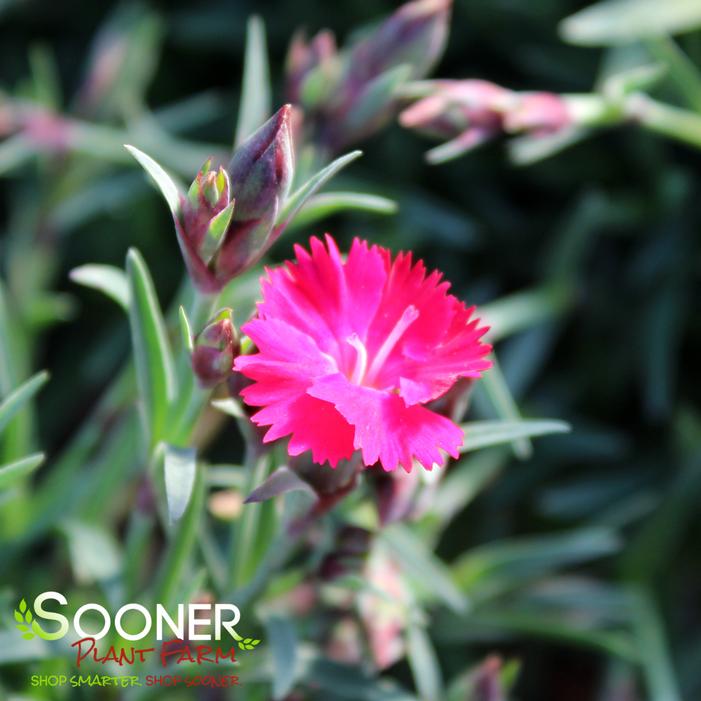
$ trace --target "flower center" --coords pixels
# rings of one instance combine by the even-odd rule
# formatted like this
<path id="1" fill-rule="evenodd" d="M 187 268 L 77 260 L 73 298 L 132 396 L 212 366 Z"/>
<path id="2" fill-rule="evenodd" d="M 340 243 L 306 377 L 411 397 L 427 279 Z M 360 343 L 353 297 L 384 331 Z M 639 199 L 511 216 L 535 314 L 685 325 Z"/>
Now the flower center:
<path id="1" fill-rule="evenodd" d="M 419 316 L 418 309 L 413 305 L 409 305 L 404 311 L 373 358 L 368 370 L 368 355 L 366 346 L 355 332 L 345 340 L 356 350 L 356 360 L 350 380 L 355 384 L 371 384 L 376 378 L 390 354 L 405 332 Z"/>

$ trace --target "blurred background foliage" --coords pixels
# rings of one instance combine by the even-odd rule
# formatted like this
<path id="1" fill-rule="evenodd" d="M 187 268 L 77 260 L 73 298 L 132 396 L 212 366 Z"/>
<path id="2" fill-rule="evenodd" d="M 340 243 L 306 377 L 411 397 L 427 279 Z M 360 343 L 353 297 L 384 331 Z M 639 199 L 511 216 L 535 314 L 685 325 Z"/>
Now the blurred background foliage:
<path id="1" fill-rule="evenodd" d="M 533 165 L 516 167 L 500 141 L 436 168 L 424 163 L 425 141 L 394 125 L 362 144 L 364 156 L 339 178 L 339 189 L 358 188 L 394 199 L 400 210 L 390 217 L 350 212 L 288 232 L 270 253 L 273 261 L 290 257 L 292 243 L 327 229 L 347 244 L 357 234 L 395 249 L 411 249 L 446 274 L 458 295 L 479 305 L 526 291 L 501 310 L 519 331 L 497 346 L 503 372 L 524 416 L 553 416 L 571 422 L 573 432 L 536 441 L 531 459 L 518 461 L 507 449 L 476 454 L 463 487 L 467 491 L 446 531 L 427 525 L 423 546 L 450 565 L 455 582 L 477 607 L 473 616 L 438 611 L 430 630 L 442 675 L 453 683 L 445 698 L 496 700 L 502 696 L 475 695 L 474 674 L 460 676 L 492 652 L 520 663 L 512 698 L 619 701 L 693 699 L 701 696 L 701 557 L 698 550 L 701 462 L 699 278 L 701 227 L 699 152 L 627 125 L 607 131 Z M 105 297 L 75 287 L 67 273 L 87 261 L 122 266 L 127 249 L 136 244 L 148 263 L 164 308 L 174 298 L 183 270 L 170 215 L 121 145 L 136 142 L 188 181 L 206 157 L 232 142 L 239 97 L 247 17 L 257 13 L 265 21 L 276 106 L 282 102 L 282 68 L 292 29 L 330 27 L 340 36 L 395 9 L 393 2 L 285 0 L 261 2 L 58 3 L 0 0 L 0 89 L 72 114 L 85 125 L 80 148 L 61 157 L 33 153 L 33 144 L 9 138 L 0 143 L 0 259 L 9 324 L 1 342 L 17 363 L 0 371 L 3 395 L 42 367 L 52 374 L 33 413 L 22 414 L 2 446 L 4 463 L 39 447 L 50 456 L 61 453 L 129 352 L 129 329 L 120 310 Z M 558 23 L 587 4 L 571 0 L 457 0 L 448 48 L 434 76 L 484 78 L 516 89 L 587 93 L 624 49 L 570 45 L 558 33 Z M 17 592 L 55 588 L 69 577 L 67 552 L 48 538 L 34 540 L 18 561 L 15 537 L 27 532 L 27 515 L 5 507 L 0 524 L 6 565 L 0 595 L 10 611 Z M 308 671 L 317 689 L 309 698 L 409 699 L 327 662 Z M 90 59 L 116 32 L 129 37 L 120 76 L 105 95 L 85 88 Z M 413 672 L 421 698 L 435 700 L 435 669 L 415 669 L 430 656 L 417 636 L 413 671 L 399 662 L 388 675 L 410 687 Z M 207 452 L 212 463 L 234 461 L 239 439 L 231 427 Z M 0 672 L 6 690 L 21 688 L 27 667 L 9 654 Z M 701 31 L 691 31 L 678 38 L 691 63 L 701 67 Z M 121 489 L 105 519 L 127 507 L 135 494 Z M 489 405 L 477 392 L 474 411 L 489 418 Z M 84 488 L 72 478 L 61 486 L 70 493 Z M 140 468 L 124 465 L 130 478 Z M 48 526 L 59 517 L 48 510 Z M 625 51 L 646 51 L 643 43 Z"/>

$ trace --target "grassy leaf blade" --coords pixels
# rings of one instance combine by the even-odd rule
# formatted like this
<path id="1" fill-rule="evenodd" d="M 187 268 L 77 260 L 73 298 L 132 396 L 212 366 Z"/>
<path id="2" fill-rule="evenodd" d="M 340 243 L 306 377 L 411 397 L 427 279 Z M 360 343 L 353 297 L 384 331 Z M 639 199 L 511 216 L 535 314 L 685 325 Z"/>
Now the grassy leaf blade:
<path id="1" fill-rule="evenodd" d="M 569 424 L 559 420 L 544 419 L 540 420 L 529 420 L 511 421 L 489 420 L 468 422 L 461 425 L 465 433 L 465 443 L 460 452 L 468 452 L 487 447 L 508 443 L 527 438 L 567 432 L 571 430 Z"/>
<path id="2" fill-rule="evenodd" d="M 130 145 L 125 145 L 125 147 L 150 176 L 166 200 L 173 216 L 177 216 L 180 210 L 180 192 L 177 185 L 168 173 L 152 158 L 138 149 Z"/>
<path id="3" fill-rule="evenodd" d="M 236 130 L 236 145 L 238 146 L 260 126 L 264 123 L 271 111 L 271 99 L 270 80 L 264 23 L 260 17 L 254 16 L 249 18 L 247 26 L 244 70 L 241 102 Z"/>
<path id="4" fill-rule="evenodd" d="M 126 267 L 130 291 L 129 317 L 139 390 L 145 413 L 148 430 L 152 444 L 156 443 L 164 433 L 169 404 L 175 394 L 175 378 L 172 356 L 168 341 L 164 322 L 151 277 L 143 259 L 136 249 L 131 249 L 128 254 Z"/>
<path id="5" fill-rule="evenodd" d="M 45 457 L 43 453 L 37 453 L 8 464 L 0 465 L 0 490 L 6 489 L 30 474 L 44 462 Z"/>
<path id="6" fill-rule="evenodd" d="M 169 516 L 171 523 L 178 522 L 186 510 L 192 495 L 196 471 L 196 450 L 192 448 L 178 448 L 167 444 L 165 449 L 164 462 L 164 477 Z"/>
<path id="7" fill-rule="evenodd" d="M 46 371 L 42 371 L 28 380 L 8 395 L 0 404 L 0 433 L 4 429 L 14 416 L 23 408 L 48 380 L 49 376 Z"/>
<path id="8" fill-rule="evenodd" d="M 71 270 L 69 276 L 72 281 L 86 287 L 101 291 L 125 310 L 128 310 L 130 297 L 129 292 L 129 283 L 123 270 L 110 265 L 94 264 L 87 264 Z"/>
<path id="9" fill-rule="evenodd" d="M 329 180 L 339 171 L 362 155 L 362 151 L 356 150 L 338 158 L 314 175 L 288 198 L 283 207 L 277 221 L 277 228 L 283 231 L 290 222 L 310 198 Z"/>

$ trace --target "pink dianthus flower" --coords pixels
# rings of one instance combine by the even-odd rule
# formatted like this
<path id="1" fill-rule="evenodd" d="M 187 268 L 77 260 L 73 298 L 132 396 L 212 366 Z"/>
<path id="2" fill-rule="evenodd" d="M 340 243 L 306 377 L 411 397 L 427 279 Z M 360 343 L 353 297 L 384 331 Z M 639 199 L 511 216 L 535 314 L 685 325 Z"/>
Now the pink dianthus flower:
<path id="1" fill-rule="evenodd" d="M 444 394 L 461 377 L 477 378 L 491 363 L 484 357 L 492 347 L 479 341 L 486 331 L 472 315 L 474 311 L 448 292 L 449 285 L 438 271 L 428 274 L 422 261 L 413 262 L 411 253 L 399 253 L 393 261 L 388 250 L 355 238 L 346 260 L 342 258 L 332 236 L 326 235 L 326 245 L 316 237 L 310 240 L 310 253 L 301 246 L 295 246 L 297 261 L 269 270 L 261 282 L 263 301 L 258 303 L 257 316 L 241 327 L 257 346 L 257 354 L 238 356 L 234 367 L 254 382 L 241 391 L 246 404 L 261 408 L 251 417 L 255 424 L 269 427 L 264 439 L 265 443 L 290 435 L 288 451 L 291 456 L 310 450 L 314 462 L 335 465 L 358 450 L 366 467 L 379 462 L 387 472 L 401 466 L 409 472 L 415 459 L 428 470 L 442 461 L 441 450 L 455 458 L 464 439 L 462 430 L 450 420 L 423 406 Z"/>

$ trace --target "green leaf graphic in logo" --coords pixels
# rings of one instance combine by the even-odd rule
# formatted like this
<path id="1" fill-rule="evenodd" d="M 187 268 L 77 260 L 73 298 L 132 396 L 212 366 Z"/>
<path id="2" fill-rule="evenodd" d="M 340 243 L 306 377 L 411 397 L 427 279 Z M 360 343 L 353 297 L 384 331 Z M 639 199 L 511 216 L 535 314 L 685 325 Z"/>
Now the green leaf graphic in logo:
<path id="1" fill-rule="evenodd" d="M 239 648 L 242 650 L 252 650 L 262 641 L 259 639 L 255 639 L 248 637 L 244 638 L 236 633 L 234 631 L 233 636 L 235 640 L 237 640 Z"/>
<path id="2" fill-rule="evenodd" d="M 31 639 L 35 637 L 35 632 L 32 632 L 31 623 L 32 625 L 33 615 L 24 598 L 19 602 L 19 610 L 15 609 L 14 614 L 17 628 L 23 633 L 22 637 L 26 639 Z"/>
<path id="3" fill-rule="evenodd" d="M 243 650 L 251 650 L 255 648 L 261 641 L 259 639 L 245 638 L 239 642 L 239 647 Z"/>

